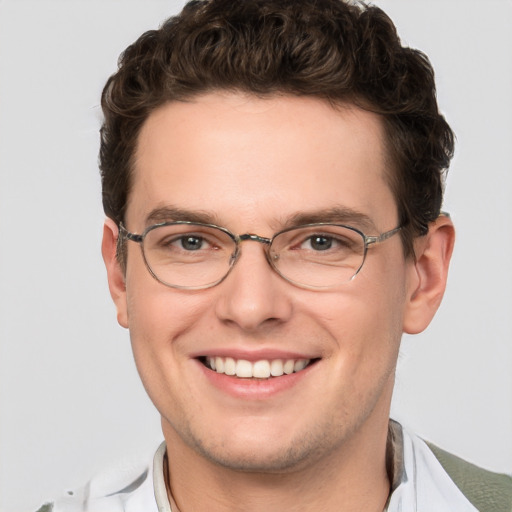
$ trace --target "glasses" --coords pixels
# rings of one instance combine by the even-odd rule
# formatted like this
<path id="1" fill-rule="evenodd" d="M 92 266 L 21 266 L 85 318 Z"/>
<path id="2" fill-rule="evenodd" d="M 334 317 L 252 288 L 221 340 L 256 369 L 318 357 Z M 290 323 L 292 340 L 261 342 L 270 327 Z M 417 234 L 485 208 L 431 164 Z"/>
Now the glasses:
<path id="1" fill-rule="evenodd" d="M 327 289 L 351 281 L 361 270 L 369 247 L 387 240 L 400 231 L 400 226 L 376 236 L 367 236 L 355 227 L 324 223 L 309 224 L 283 230 L 268 238 L 252 234 L 235 235 L 225 228 L 210 224 L 181 221 L 162 223 L 150 226 L 141 234 L 131 233 L 120 223 L 120 235 L 140 245 L 145 263 L 152 276 L 164 285 L 177 289 L 198 290 L 212 287 L 222 282 L 228 275 L 241 255 L 241 242 L 252 241 L 264 244 L 265 255 L 269 264 L 279 275 L 292 284 L 309 289 Z"/>

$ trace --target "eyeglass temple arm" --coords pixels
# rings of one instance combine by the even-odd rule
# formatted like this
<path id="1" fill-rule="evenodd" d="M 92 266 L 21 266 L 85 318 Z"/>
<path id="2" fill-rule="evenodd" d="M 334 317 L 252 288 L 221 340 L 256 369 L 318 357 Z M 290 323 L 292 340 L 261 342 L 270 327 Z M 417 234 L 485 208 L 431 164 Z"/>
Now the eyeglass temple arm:
<path id="1" fill-rule="evenodd" d="M 402 229 L 402 225 L 397 227 L 380 235 L 376 236 L 365 236 L 365 242 L 367 246 L 373 244 L 382 242 L 388 239 L 397 233 Z"/>
<path id="2" fill-rule="evenodd" d="M 366 245 L 369 245 L 385 241 L 394 235 L 401 230 L 403 226 L 399 226 L 393 229 L 378 236 L 366 236 L 365 239 Z M 450 213 L 446 211 L 440 211 L 438 217 L 447 217 L 449 220 L 451 217 Z"/>
<path id="3" fill-rule="evenodd" d="M 142 235 L 130 233 L 124 226 L 121 222 L 119 225 L 119 230 L 120 234 L 128 239 L 137 243 L 142 243 L 143 239 Z"/>

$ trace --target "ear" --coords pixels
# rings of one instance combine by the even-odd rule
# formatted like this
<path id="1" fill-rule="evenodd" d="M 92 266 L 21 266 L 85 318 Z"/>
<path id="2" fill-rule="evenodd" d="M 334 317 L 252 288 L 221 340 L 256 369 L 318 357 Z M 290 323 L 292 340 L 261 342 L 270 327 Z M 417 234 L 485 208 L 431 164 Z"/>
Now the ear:
<path id="1" fill-rule="evenodd" d="M 124 272 L 120 265 L 116 256 L 117 246 L 117 241 L 119 234 L 119 229 L 115 222 L 111 219 L 107 218 L 104 223 L 102 243 L 102 255 L 106 267 L 108 282 L 110 293 L 117 310 L 117 319 L 119 324 L 127 329 L 128 321 L 126 293 L 125 277 Z"/>
<path id="2" fill-rule="evenodd" d="M 453 224 L 447 215 L 442 215 L 434 222 L 430 224 L 428 234 L 417 239 L 414 246 L 416 261 L 411 263 L 411 272 L 408 284 L 408 299 L 404 316 L 404 333 L 413 334 L 421 332 L 428 326 L 435 314 L 441 302 L 445 290 L 449 266 L 455 239 L 455 232 Z"/>

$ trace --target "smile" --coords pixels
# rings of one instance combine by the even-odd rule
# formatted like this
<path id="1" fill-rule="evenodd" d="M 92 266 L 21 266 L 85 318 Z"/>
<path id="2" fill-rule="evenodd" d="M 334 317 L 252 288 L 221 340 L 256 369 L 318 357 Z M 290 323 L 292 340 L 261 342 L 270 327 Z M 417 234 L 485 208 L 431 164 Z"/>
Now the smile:
<path id="1" fill-rule="evenodd" d="M 206 357 L 200 359 L 206 367 L 218 373 L 241 378 L 251 378 L 264 379 L 297 373 L 305 369 L 313 360 L 308 359 L 282 359 L 266 360 L 264 359 L 253 362 L 242 359 L 236 359 L 229 357 Z"/>

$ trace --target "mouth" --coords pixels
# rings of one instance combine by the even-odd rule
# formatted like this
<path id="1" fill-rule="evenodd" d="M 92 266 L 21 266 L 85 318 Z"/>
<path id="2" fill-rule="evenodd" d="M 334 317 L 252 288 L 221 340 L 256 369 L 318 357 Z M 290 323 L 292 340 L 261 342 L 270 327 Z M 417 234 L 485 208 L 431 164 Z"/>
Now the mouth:
<path id="1" fill-rule="evenodd" d="M 315 363 L 319 359 L 263 359 L 253 362 L 242 359 L 237 359 L 230 357 L 209 357 L 203 356 L 198 359 L 206 368 L 217 373 L 244 379 L 268 379 L 300 372 Z"/>

